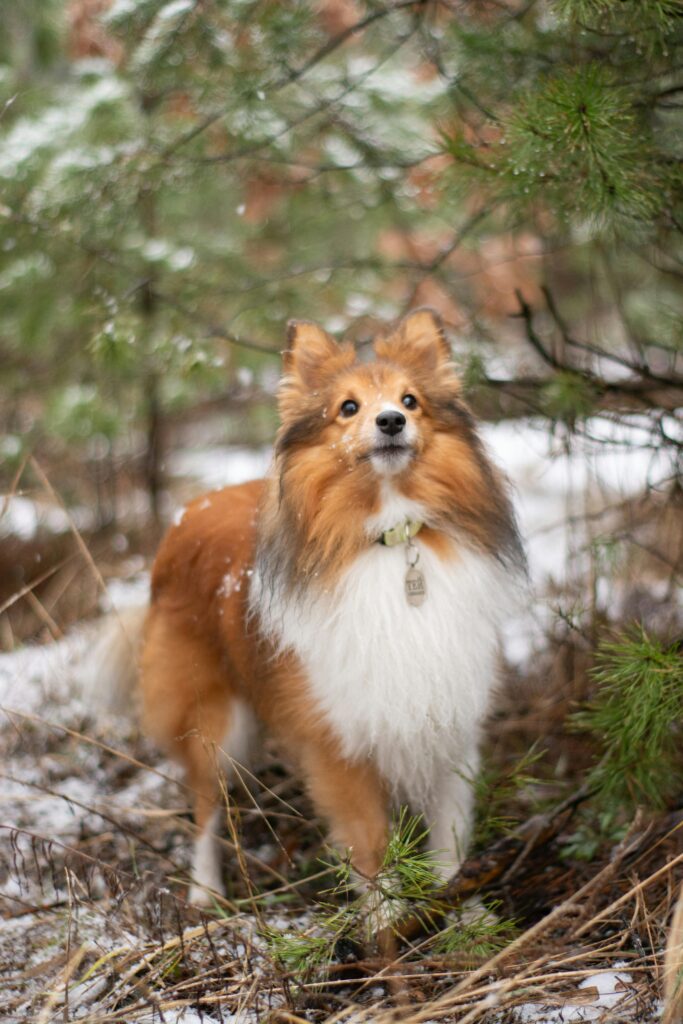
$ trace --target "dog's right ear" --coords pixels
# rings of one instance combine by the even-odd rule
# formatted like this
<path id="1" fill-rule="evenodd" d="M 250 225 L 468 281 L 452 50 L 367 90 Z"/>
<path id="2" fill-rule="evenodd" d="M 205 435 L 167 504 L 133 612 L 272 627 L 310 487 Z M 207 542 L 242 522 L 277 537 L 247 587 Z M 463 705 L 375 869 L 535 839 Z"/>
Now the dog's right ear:
<path id="1" fill-rule="evenodd" d="M 352 364 L 355 353 L 349 342 L 341 345 L 321 327 L 313 322 L 292 320 L 287 324 L 288 349 L 283 352 L 283 362 L 285 373 L 292 381 L 300 382 L 307 388 L 317 389 L 342 369 Z"/>

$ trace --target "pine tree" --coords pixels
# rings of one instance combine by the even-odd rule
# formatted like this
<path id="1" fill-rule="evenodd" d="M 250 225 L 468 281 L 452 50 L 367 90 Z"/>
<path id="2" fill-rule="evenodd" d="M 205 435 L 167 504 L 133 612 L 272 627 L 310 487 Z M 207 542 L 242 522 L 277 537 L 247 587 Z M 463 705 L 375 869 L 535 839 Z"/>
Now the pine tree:
<path id="1" fill-rule="evenodd" d="M 135 450 L 140 427 L 148 433 L 150 491 L 158 490 L 159 423 L 178 409 L 217 399 L 244 379 L 244 367 L 270 381 L 289 316 L 305 316 L 365 337 L 374 317 L 394 317 L 416 302 L 435 303 L 456 330 L 467 378 L 478 383 L 477 408 L 493 415 L 532 410 L 571 425 L 595 409 L 651 411 L 652 437 L 671 444 L 662 412 L 675 415 L 681 403 L 681 10 L 676 0 L 519 0 L 510 4 L 409 2 L 324 4 L 169 0 L 51 2 L 5 6 L 0 14 L 0 169 L 4 224 L 0 271 L 5 453 L 8 466 L 27 448 L 91 444 L 93 436 Z M 501 377 L 488 366 L 502 354 L 511 369 Z"/>

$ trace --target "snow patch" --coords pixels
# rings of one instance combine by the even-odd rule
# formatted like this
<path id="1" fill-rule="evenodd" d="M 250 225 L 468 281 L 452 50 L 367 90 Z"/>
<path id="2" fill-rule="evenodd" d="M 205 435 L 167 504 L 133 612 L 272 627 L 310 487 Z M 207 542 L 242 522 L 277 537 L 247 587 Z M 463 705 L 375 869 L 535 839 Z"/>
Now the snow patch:
<path id="1" fill-rule="evenodd" d="M 582 980 L 578 986 L 579 990 L 598 990 L 594 1001 L 580 1004 L 568 1002 L 560 1006 L 552 1007 L 540 1002 L 529 1002 L 515 1008 L 517 1019 L 524 1024 L 565 1024 L 572 1021 L 595 1021 L 602 1017 L 605 1011 L 612 1010 L 629 995 L 628 987 L 632 982 L 631 974 L 619 971 L 601 971 Z"/>
<path id="2" fill-rule="evenodd" d="M 178 478 L 191 478 L 208 490 L 241 483 L 262 477 L 266 472 L 270 464 L 272 451 L 270 446 L 264 446 L 256 449 L 232 446 L 211 447 L 180 450 L 171 455 L 168 461 L 168 471 L 171 476 Z"/>

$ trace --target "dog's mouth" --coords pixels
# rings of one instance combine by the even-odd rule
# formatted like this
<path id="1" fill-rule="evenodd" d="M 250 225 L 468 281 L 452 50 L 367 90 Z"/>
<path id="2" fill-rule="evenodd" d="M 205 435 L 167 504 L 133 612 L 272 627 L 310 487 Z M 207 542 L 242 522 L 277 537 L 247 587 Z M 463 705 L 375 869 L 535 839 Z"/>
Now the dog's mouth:
<path id="1" fill-rule="evenodd" d="M 372 459 L 378 459 L 390 463 L 405 457 L 412 458 L 415 454 L 415 450 L 411 445 L 400 442 L 388 442 L 373 447 L 365 452 L 359 457 L 359 461 L 368 461 Z"/>

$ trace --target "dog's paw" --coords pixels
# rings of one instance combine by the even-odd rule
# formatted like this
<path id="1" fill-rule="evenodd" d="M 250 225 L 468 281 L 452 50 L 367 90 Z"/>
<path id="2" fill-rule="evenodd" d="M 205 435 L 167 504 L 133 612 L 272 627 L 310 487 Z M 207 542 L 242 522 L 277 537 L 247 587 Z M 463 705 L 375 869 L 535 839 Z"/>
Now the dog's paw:
<path id="1" fill-rule="evenodd" d="M 189 888 L 188 893 L 188 902 L 199 909 L 214 909 L 217 897 L 219 899 L 225 895 L 224 890 L 222 885 L 209 887 L 196 883 L 192 883 Z"/>
<path id="2" fill-rule="evenodd" d="M 460 922 L 465 925 L 476 924 L 488 927 L 494 927 L 500 923 L 500 919 L 496 913 L 484 904 L 479 896 L 473 896 L 463 902 L 456 912 Z"/>

